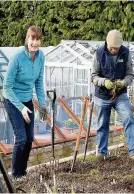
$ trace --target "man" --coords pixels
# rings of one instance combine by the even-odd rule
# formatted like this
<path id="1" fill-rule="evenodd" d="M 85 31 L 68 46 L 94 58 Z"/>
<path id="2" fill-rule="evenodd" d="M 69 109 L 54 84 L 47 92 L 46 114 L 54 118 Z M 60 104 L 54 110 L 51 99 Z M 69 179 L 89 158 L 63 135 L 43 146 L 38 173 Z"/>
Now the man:
<path id="1" fill-rule="evenodd" d="M 95 103 L 98 116 L 97 140 L 98 152 L 99 156 L 106 156 L 108 152 L 108 145 L 109 127 L 111 111 L 112 107 L 117 111 L 120 116 L 123 123 L 124 128 L 129 151 L 129 156 L 134 160 L 134 118 L 131 109 L 128 97 L 127 96 L 127 86 L 131 84 L 133 80 L 133 71 L 132 62 L 130 54 L 129 49 L 122 45 L 123 41 L 121 33 L 117 29 L 109 31 L 107 36 L 105 44 L 101 47 L 97 49 L 94 58 L 92 72 L 92 81 L 95 86 Z"/>

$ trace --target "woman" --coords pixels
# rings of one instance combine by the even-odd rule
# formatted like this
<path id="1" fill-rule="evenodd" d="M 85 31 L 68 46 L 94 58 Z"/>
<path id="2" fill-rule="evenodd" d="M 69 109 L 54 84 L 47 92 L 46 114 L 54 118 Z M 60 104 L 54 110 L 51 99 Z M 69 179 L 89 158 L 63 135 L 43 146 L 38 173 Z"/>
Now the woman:
<path id="1" fill-rule="evenodd" d="M 13 152 L 12 157 L 12 176 L 15 178 L 20 178 L 26 175 L 27 163 L 31 149 L 34 136 L 34 110 L 32 100 L 33 96 L 33 92 L 34 86 L 40 106 L 40 108 L 42 115 L 46 115 L 45 100 L 44 88 L 43 84 L 44 66 L 44 53 L 38 48 L 41 44 L 42 33 L 40 28 L 37 26 L 31 26 L 28 30 L 26 36 L 25 43 L 25 47 L 21 48 L 14 57 L 10 60 L 8 68 L 4 82 L 3 89 L 4 104 L 10 120 L 14 131 L 15 139 L 15 143 Z"/>

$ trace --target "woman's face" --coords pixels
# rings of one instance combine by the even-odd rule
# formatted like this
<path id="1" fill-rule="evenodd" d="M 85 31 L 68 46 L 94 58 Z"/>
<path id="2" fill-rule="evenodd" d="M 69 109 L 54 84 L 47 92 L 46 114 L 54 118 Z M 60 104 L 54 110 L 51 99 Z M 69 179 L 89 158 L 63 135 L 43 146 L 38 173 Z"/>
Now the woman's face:
<path id="1" fill-rule="evenodd" d="M 33 36 L 29 36 L 27 40 L 28 51 L 31 52 L 36 52 L 39 48 L 41 44 L 41 40 L 40 39 L 36 40 L 38 39 L 31 37 Z"/>

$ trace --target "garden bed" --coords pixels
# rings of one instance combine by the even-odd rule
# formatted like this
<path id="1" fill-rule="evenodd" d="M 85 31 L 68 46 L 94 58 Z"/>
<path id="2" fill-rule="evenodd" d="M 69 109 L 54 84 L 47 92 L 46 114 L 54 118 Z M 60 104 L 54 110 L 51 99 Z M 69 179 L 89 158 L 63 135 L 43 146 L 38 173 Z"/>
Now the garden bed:
<path id="1" fill-rule="evenodd" d="M 94 155 L 87 156 L 87 160 L 84 162 L 80 159 L 76 161 L 73 172 L 71 174 L 70 172 L 72 161 L 66 162 L 67 163 L 62 163 L 58 165 L 55 170 L 56 190 L 57 193 L 115 193 L 123 193 L 134 192 L 134 172 L 133 163 L 131 159 L 129 158 L 127 148 L 119 148 L 118 150 L 114 150 L 108 158 L 104 159 L 99 159 Z M 54 184 L 53 170 L 51 166 L 41 165 L 41 166 L 30 169 L 25 180 L 19 182 L 13 181 L 13 184 L 17 192 L 36 193 L 49 193 L 53 190 Z"/>

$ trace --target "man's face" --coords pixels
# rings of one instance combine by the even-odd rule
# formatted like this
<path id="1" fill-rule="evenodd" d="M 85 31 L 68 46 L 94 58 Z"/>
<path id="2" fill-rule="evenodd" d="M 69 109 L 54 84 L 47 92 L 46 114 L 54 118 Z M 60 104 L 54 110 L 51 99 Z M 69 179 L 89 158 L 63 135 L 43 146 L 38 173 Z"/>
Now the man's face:
<path id="1" fill-rule="evenodd" d="M 117 55 L 118 51 L 119 51 L 120 47 L 111 47 L 107 45 L 108 51 L 113 55 Z"/>
<path id="2" fill-rule="evenodd" d="M 30 36 L 27 41 L 28 48 L 29 52 L 36 52 L 39 48 L 41 44 L 41 40 L 39 39 L 38 41 L 37 39 L 32 37 L 33 36 Z"/>

